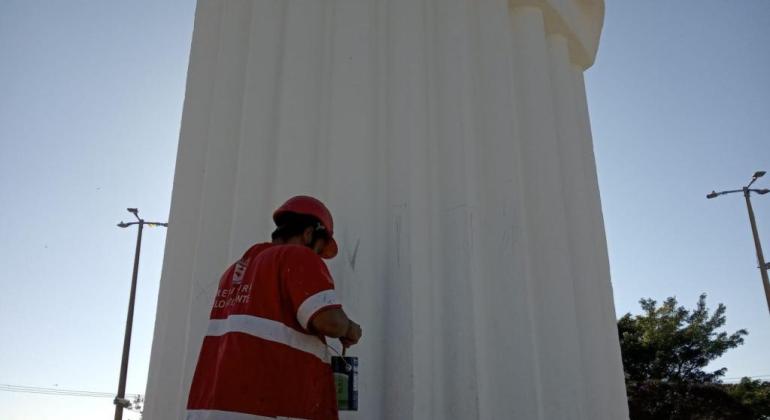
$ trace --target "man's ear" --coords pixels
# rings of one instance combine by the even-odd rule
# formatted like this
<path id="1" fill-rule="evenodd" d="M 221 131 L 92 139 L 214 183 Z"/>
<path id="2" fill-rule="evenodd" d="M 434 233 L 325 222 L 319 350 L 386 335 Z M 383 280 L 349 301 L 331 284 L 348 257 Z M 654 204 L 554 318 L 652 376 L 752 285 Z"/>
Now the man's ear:
<path id="1" fill-rule="evenodd" d="M 314 228 L 312 227 L 308 227 L 304 230 L 303 235 L 303 242 L 306 246 L 310 246 L 312 244 L 313 238 Z"/>

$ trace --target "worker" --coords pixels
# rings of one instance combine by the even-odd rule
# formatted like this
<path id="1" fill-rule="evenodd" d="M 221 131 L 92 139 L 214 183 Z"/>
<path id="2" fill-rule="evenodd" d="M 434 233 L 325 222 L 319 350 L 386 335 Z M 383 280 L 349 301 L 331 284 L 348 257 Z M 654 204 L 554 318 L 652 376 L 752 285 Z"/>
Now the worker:
<path id="1" fill-rule="evenodd" d="M 336 297 L 333 280 L 322 258 L 332 259 L 339 250 L 333 235 L 333 221 L 330 212 L 322 202 L 310 196 L 295 196 L 274 211 L 273 219 L 277 227 L 272 234 L 272 242 L 255 244 L 222 275 L 214 301 L 206 334 L 201 349 L 192 382 L 186 412 L 186 420 L 306 419 L 323 420 L 338 418 L 335 388 L 326 337 L 339 338 L 345 348 L 357 344 L 362 334 L 362 328 L 347 316 Z"/>

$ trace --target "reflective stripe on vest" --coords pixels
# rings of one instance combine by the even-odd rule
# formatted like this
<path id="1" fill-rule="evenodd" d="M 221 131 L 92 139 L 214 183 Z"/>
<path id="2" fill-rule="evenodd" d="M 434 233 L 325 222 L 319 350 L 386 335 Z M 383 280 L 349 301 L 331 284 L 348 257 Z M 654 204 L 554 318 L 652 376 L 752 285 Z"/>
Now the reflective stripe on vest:
<path id="1" fill-rule="evenodd" d="M 187 410 L 185 420 L 277 420 L 309 420 L 305 419 L 292 417 L 268 417 L 237 412 L 216 410 Z"/>
<path id="2" fill-rule="evenodd" d="M 239 332 L 270 341 L 280 343 L 315 356 L 325 363 L 330 363 L 331 356 L 327 347 L 317 336 L 301 333 L 277 321 L 250 315 L 231 315 L 225 319 L 214 319 L 210 320 L 207 333 L 208 336 L 219 336 L 233 332 Z"/>

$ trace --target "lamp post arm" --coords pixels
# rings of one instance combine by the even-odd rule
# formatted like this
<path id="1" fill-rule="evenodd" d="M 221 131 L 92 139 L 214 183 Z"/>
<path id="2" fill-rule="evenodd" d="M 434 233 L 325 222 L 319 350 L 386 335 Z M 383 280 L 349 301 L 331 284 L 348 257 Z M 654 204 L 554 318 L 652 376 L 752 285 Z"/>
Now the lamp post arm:
<path id="1" fill-rule="evenodd" d="M 143 224 L 147 225 L 160 226 L 164 227 L 168 227 L 168 223 L 166 222 L 150 222 L 144 221 Z"/>
<path id="2" fill-rule="evenodd" d="M 118 227 L 125 228 L 129 227 L 133 225 L 138 225 L 142 223 L 143 222 L 125 222 L 121 221 L 121 222 L 117 224 Z"/>

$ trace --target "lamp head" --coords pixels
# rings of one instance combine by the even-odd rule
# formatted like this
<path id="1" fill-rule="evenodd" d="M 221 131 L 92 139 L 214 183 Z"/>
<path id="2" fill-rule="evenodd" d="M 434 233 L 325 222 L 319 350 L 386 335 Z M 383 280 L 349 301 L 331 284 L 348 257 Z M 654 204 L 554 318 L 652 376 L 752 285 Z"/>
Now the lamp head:
<path id="1" fill-rule="evenodd" d="M 707 194 L 706 198 L 708 199 L 712 199 L 720 195 L 719 194 L 718 192 L 712 191 L 711 193 Z"/>
<path id="2" fill-rule="evenodd" d="M 752 178 L 755 180 L 765 175 L 767 173 L 764 171 L 758 171 L 756 172 L 755 172 Z"/>

